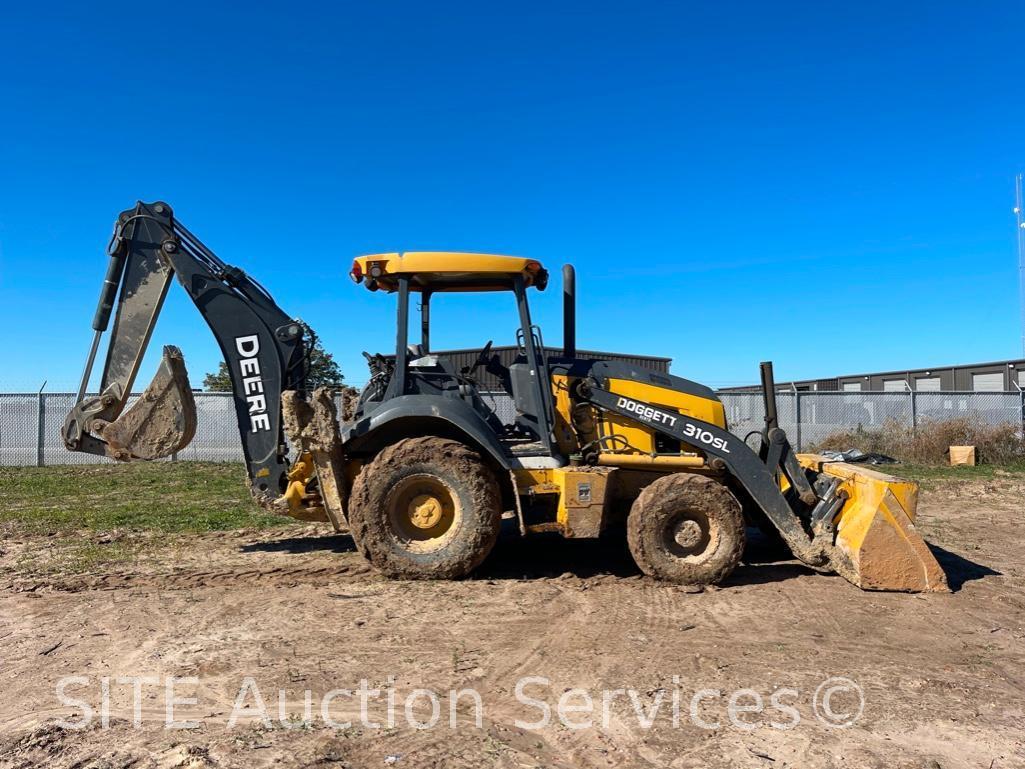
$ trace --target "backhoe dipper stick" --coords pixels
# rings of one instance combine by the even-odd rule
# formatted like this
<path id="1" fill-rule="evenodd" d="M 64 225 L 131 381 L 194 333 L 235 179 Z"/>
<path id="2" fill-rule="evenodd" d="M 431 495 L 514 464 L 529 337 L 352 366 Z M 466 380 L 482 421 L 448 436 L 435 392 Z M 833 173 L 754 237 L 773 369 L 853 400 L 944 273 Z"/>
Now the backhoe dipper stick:
<path id="1" fill-rule="evenodd" d="M 183 447 L 194 429 L 195 414 L 183 361 L 177 350 L 167 351 L 156 381 L 131 411 L 121 417 L 172 278 L 177 277 L 213 332 L 228 367 L 237 419 L 252 490 L 258 501 L 268 505 L 287 488 L 288 456 L 281 425 L 281 393 L 287 389 L 305 392 L 306 363 L 305 324 L 284 314 L 265 289 L 241 270 L 224 263 L 175 219 L 167 203 L 140 204 L 119 214 L 108 250 L 109 262 L 93 322 L 95 334 L 76 404 L 66 419 L 63 437 L 68 448 L 122 459 L 153 458 Z M 98 396 L 85 396 L 99 343 L 116 304 L 116 310 Z M 110 430 L 115 446 L 99 434 L 105 430 Z"/>

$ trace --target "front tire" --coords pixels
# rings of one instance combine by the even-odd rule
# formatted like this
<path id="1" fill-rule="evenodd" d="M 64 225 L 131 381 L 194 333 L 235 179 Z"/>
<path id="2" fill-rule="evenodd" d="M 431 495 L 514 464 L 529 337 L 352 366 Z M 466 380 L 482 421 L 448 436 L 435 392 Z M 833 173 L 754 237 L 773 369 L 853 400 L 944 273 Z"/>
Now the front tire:
<path id="1" fill-rule="evenodd" d="M 494 475 L 477 454 L 458 441 L 435 437 L 407 438 L 381 451 L 360 473 L 354 482 L 349 507 L 349 524 L 357 546 L 376 568 L 391 577 L 413 579 L 450 579 L 465 576 L 483 561 L 496 543 L 501 523 L 501 497 Z"/>
<path id="2" fill-rule="evenodd" d="M 630 551 L 639 568 L 647 575 L 676 583 L 698 585 L 718 583 L 730 574 L 740 561 L 745 541 L 744 523 L 740 505 L 726 487 L 712 478 L 694 474 L 677 473 L 659 478 L 644 489 L 632 505 L 627 524 L 627 538 Z"/>

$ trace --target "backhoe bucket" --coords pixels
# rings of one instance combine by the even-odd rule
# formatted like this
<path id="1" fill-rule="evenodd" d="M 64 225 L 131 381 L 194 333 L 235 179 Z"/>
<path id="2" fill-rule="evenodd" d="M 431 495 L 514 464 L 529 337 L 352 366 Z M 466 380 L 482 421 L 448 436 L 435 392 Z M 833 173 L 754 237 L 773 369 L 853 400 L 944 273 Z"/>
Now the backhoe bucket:
<path id="1" fill-rule="evenodd" d="M 151 383 L 131 408 L 112 422 L 97 420 L 93 423 L 93 430 L 102 436 L 108 447 L 108 454 L 118 460 L 126 461 L 134 459 L 151 460 L 167 457 L 186 447 L 195 435 L 197 423 L 196 407 L 182 354 L 179 348 L 165 345 L 161 363 Z"/>
<path id="2" fill-rule="evenodd" d="M 836 516 L 836 539 L 830 561 L 838 573 L 860 588 L 870 590 L 916 592 L 949 592 L 944 572 L 914 525 L 918 499 L 918 484 L 858 465 L 829 461 L 818 455 L 799 455 L 798 459 L 805 468 L 841 479 L 841 488 L 849 497 Z"/>

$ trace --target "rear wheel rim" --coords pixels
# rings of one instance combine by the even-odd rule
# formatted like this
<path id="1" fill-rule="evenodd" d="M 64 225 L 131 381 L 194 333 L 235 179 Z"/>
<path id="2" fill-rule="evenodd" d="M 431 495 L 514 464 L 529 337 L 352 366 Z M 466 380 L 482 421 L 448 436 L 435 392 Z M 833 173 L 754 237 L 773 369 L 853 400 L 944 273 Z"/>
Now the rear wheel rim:
<path id="1" fill-rule="evenodd" d="M 412 553 L 429 553 L 442 549 L 453 539 L 462 519 L 462 507 L 457 496 L 443 479 L 435 475 L 422 473 L 403 478 L 390 490 L 385 501 L 386 512 L 393 535 L 400 547 Z"/>

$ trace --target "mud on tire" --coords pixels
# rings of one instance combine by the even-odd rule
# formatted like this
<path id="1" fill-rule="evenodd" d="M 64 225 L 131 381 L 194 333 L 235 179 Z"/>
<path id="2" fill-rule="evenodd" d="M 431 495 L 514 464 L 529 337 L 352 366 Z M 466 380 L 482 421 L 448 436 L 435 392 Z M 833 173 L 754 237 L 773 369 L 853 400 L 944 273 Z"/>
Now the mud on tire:
<path id="1" fill-rule="evenodd" d="M 498 536 L 501 522 L 501 495 L 494 475 L 476 453 L 458 441 L 435 437 L 408 438 L 384 449 L 360 472 L 353 485 L 349 507 L 349 525 L 357 546 L 373 565 L 388 576 L 417 579 L 446 579 L 462 577 L 479 565 L 492 549 Z"/>
<path id="2" fill-rule="evenodd" d="M 627 522 L 627 538 L 630 551 L 639 568 L 648 576 L 683 584 L 715 584 L 728 576 L 740 561 L 745 541 L 744 523 L 740 505 L 727 488 L 714 479 L 694 474 L 677 473 L 660 478 L 645 488 L 633 503 Z"/>

